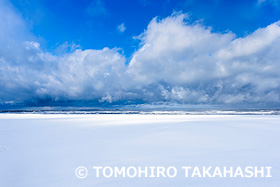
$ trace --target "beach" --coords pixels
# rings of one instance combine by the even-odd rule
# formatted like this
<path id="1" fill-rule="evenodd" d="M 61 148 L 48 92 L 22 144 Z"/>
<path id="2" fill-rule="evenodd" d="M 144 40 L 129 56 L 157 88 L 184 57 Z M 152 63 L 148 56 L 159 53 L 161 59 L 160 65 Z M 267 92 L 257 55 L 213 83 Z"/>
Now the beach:
<path id="1" fill-rule="evenodd" d="M 280 115 L 152 115 L 130 114 L 96 114 L 92 115 L 78 114 L 0 114 L 0 186 L 114 186 L 250 186 L 266 186 L 275 187 L 280 185 Z M 240 176 L 232 177 L 199 177 L 199 175 L 186 177 L 182 168 L 187 166 L 192 168 L 215 167 L 238 167 L 242 168 L 249 167 L 271 167 L 271 177 L 244 177 Z M 110 176 L 110 169 L 105 170 L 105 176 L 101 173 L 99 177 L 96 176 L 96 171 L 93 167 L 101 167 L 120 168 L 139 167 L 143 168 L 158 167 L 167 168 L 172 167 L 177 169 L 177 176 L 161 176 L 151 177 L 151 175 L 138 177 L 120 176 Z M 87 175 L 79 179 L 76 169 L 81 166 L 87 169 Z M 78 174 L 85 174 L 84 170 Z"/>

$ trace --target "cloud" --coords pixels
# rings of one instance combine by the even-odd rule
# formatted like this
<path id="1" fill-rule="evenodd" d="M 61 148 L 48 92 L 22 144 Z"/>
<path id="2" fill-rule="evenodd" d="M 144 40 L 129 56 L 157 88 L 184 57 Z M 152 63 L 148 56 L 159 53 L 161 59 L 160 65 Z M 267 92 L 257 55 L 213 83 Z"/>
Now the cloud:
<path id="1" fill-rule="evenodd" d="M 238 38 L 233 34 L 229 32 L 224 34 L 211 32 L 211 29 L 199 23 L 191 24 L 187 22 L 187 14 L 176 13 L 162 20 L 153 19 L 144 33 L 139 36 L 142 47 L 137 51 L 134 54 L 126 72 L 131 75 L 133 82 L 137 84 L 139 91 L 144 90 L 155 98 L 160 98 L 169 101 L 174 101 L 184 103 L 224 103 L 228 104 L 243 103 L 275 102 L 279 103 L 280 75 L 277 71 L 280 67 L 279 61 L 280 56 L 277 50 L 280 46 L 280 29 L 279 22 L 274 23 L 264 28 L 259 29 L 244 38 Z"/>
<path id="2" fill-rule="evenodd" d="M 23 20 L 20 15 L 16 12 L 10 3 L 4 0 L 0 0 L 0 31 L 1 29 L 0 36 L 0 47 L 9 46 L 18 44 L 18 42 L 22 42 L 27 39 L 34 39 L 30 33 L 29 33 L 24 21 Z"/>
<path id="3" fill-rule="evenodd" d="M 72 52 L 76 50 L 76 49 L 80 49 L 81 47 L 81 46 L 74 43 L 75 42 L 68 43 L 70 42 L 64 42 L 64 43 L 60 45 L 55 49 L 55 53 L 58 54 L 63 54 L 67 52 Z"/>
<path id="4" fill-rule="evenodd" d="M 106 7 L 104 2 L 102 1 L 104 0 L 93 0 L 86 9 L 87 16 L 88 15 L 93 17 L 102 15 L 105 16 L 109 15 L 109 13 Z"/>
<path id="5" fill-rule="evenodd" d="M 126 103 L 139 101 L 149 103 L 210 104 L 240 105 L 252 104 L 256 106 L 263 104 L 279 106 L 280 102 L 279 94 L 280 86 L 280 56 L 279 52 L 280 44 L 280 26 L 278 21 L 264 28 L 259 29 L 245 37 L 238 38 L 232 33 L 216 33 L 201 23 L 189 23 L 187 14 L 175 13 L 163 19 L 154 18 L 143 33 L 137 37 L 140 41 L 139 49 L 133 54 L 129 64 L 125 65 L 128 60 L 118 48 L 95 50 L 91 49 L 83 50 L 76 44 L 67 42 L 58 48 L 55 54 L 42 50 L 39 44 L 29 32 L 25 31 L 18 36 L 14 35 L 26 29 L 21 17 L 9 6 L 8 8 L 3 9 L 9 16 L 0 11 L 0 17 L 6 16 L 4 21 L 0 23 L 2 30 L 0 50 L 0 104 L 34 105 L 43 102 L 60 103 L 74 101 L 87 104 L 94 101 L 95 105 L 105 103 Z M 5 27 L 6 23 L 11 25 Z"/>
<path id="6" fill-rule="evenodd" d="M 234 36 L 232 33 L 224 34 L 213 34 L 210 29 L 199 24 L 191 25 L 184 22 L 187 17 L 185 14 L 175 14 L 165 19 L 158 21 L 156 18 L 152 20 L 147 29 L 140 37 L 142 48 L 133 55 L 128 71 L 135 75 L 135 81 L 142 83 L 147 83 L 151 84 L 159 81 L 163 81 L 169 84 L 176 85 L 183 85 L 189 83 L 195 83 L 202 80 L 207 80 L 210 72 L 213 77 L 219 76 L 222 72 L 218 72 L 218 68 L 214 58 L 215 52 L 230 43 Z"/>
<path id="7" fill-rule="evenodd" d="M 280 6 L 280 1 L 278 0 L 258 0 L 257 3 L 257 5 L 261 6 L 265 4 L 268 4 L 276 8 L 279 8 Z"/>
<path id="8" fill-rule="evenodd" d="M 111 49 L 105 48 L 101 50 L 83 50 L 77 49 L 73 52 L 59 56 L 55 56 L 49 53 L 45 53 L 39 48 L 39 44 L 35 42 L 25 42 L 22 51 L 27 56 L 22 56 L 18 65 L 12 65 L 13 63 L 9 62 L 3 57 L 0 62 L 1 83 L 1 87 L 5 92 L 7 99 L 12 100 L 16 98 L 20 100 L 37 99 L 46 99 L 50 98 L 55 101 L 68 100 L 88 100 L 100 98 L 110 95 L 111 99 L 110 101 L 114 100 L 114 97 L 118 97 L 118 93 L 121 89 L 119 82 L 121 74 L 124 70 L 125 58 L 120 55 L 117 49 Z"/>
<path id="9" fill-rule="evenodd" d="M 117 29 L 118 29 L 119 32 L 123 33 L 126 29 L 125 25 L 124 24 L 123 22 L 122 24 L 118 25 Z"/>

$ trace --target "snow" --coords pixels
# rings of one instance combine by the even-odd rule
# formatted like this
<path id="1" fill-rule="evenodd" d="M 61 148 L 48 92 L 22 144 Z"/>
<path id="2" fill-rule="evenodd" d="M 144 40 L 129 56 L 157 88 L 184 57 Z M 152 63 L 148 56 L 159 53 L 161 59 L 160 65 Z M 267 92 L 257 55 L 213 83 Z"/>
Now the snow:
<path id="1" fill-rule="evenodd" d="M 0 186 L 87 186 L 214 186 L 253 186 L 280 186 L 280 115 L 158 115 L 124 114 L 87 115 L 77 114 L 0 114 Z M 185 178 L 180 169 L 182 166 L 201 167 L 206 166 L 221 167 L 272 166 L 271 178 L 197 178 Z M 113 167 L 130 166 L 140 167 L 149 166 L 161 166 L 165 167 L 174 166 L 179 170 L 175 178 L 152 178 L 148 178 L 96 177 L 92 166 L 109 166 Z M 85 166 L 88 170 L 88 176 L 83 179 L 76 178 L 75 171 L 78 166 Z"/>

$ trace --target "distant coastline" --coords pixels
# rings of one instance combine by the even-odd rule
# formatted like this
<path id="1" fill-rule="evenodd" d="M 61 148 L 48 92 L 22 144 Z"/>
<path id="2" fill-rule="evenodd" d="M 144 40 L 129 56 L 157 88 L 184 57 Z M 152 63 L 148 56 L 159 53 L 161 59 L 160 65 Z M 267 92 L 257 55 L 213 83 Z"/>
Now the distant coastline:
<path id="1" fill-rule="evenodd" d="M 217 110 L 209 109 L 211 110 L 203 109 L 183 109 L 178 110 L 174 109 L 158 109 L 154 110 L 150 109 L 85 109 L 63 110 L 26 110 L 22 109 L 24 110 L 0 110 L 0 113 L 5 114 L 3 113 L 16 114 L 129 114 L 152 115 L 280 115 L 280 109 L 221 109 Z"/>

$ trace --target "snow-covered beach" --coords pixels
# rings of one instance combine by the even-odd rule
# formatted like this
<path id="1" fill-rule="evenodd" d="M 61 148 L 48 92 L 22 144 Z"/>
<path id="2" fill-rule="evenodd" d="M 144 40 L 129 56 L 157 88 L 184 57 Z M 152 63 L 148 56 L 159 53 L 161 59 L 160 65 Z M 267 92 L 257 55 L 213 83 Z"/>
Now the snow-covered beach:
<path id="1" fill-rule="evenodd" d="M 78 114 L 74 115 L 68 114 L 0 114 L 0 186 L 119 186 L 229 186 L 280 186 L 280 180 L 280 135 L 280 115 L 149 115 L 127 114 L 86 115 Z M 233 178 L 209 177 L 185 177 L 181 171 L 181 166 L 216 167 L 245 167 L 249 166 L 256 167 L 268 166 L 272 167 L 271 172 L 272 177 L 254 177 L 248 178 L 237 177 Z M 172 166 L 178 169 L 177 177 L 132 177 L 96 177 L 93 166 L 127 167 L 132 166 L 136 167 L 155 166 L 168 167 Z M 84 166 L 88 171 L 87 177 L 83 179 L 76 178 L 75 171 L 78 166 Z"/>

